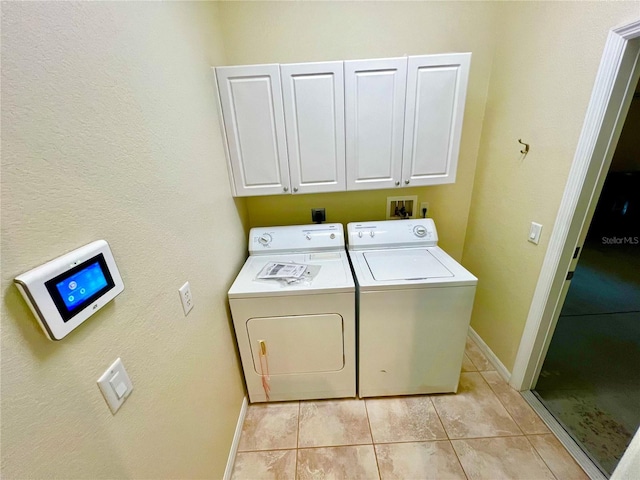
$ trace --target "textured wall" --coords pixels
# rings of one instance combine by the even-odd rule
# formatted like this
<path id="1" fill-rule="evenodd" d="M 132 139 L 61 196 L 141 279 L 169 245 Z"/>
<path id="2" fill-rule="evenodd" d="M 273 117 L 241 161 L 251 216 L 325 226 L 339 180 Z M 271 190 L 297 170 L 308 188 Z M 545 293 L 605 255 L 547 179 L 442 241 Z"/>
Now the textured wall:
<path id="1" fill-rule="evenodd" d="M 2 7 L 2 395 L 2 478 L 221 478 L 244 393 L 226 306 L 226 291 L 245 257 L 246 242 L 242 224 L 244 203 L 231 198 L 218 124 L 210 66 L 224 62 L 215 3 L 57 3 L 3 2 Z M 109 241 L 126 285 L 124 293 L 61 342 L 47 341 L 12 282 L 14 276 L 59 255 L 101 237 Z M 94 382 L 117 356 L 121 356 L 134 384 L 134 392 L 118 413 L 113 417 Z M 176 289 L 189 279 L 196 305 L 185 319 Z"/>
<path id="2" fill-rule="evenodd" d="M 640 14 L 640 2 L 522 2 L 502 4 L 500 25 L 487 105 L 463 259 L 464 264 L 480 278 L 471 325 L 510 370 L 513 366 L 534 291 L 574 154 L 608 32 L 611 28 L 636 20 Z M 531 220 L 544 224 L 539 246 L 528 242 L 527 237 Z M 525 159 L 521 158 L 518 137 L 531 144 L 531 151 Z"/>
<path id="3" fill-rule="evenodd" d="M 356 59 L 453 52 L 473 51 L 456 184 L 440 186 L 378 191 L 304 195 L 289 195 L 247 198 L 247 205 L 251 225 L 310 223 L 310 207 L 325 207 L 328 221 L 342 222 L 385 219 L 386 197 L 406 194 L 419 196 L 418 201 L 430 202 L 430 212 L 437 224 L 442 246 L 455 258 L 461 259 L 490 73 L 495 37 L 496 5 L 488 2 L 224 2 L 220 8 L 227 60 L 232 64 L 280 63 Z"/>

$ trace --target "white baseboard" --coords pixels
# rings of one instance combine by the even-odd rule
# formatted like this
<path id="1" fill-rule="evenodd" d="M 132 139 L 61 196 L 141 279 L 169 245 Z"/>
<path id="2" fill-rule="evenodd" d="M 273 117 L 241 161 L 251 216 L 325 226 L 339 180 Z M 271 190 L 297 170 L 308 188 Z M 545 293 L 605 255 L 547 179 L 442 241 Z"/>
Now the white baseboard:
<path id="1" fill-rule="evenodd" d="M 225 480 L 230 480 L 233 470 L 238 449 L 243 426 L 248 407 L 248 399 L 245 395 L 239 414 L 234 436 L 230 450 L 223 478 Z"/>
<path id="2" fill-rule="evenodd" d="M 495 368 L 498 373 L 502 376 L 504 380 L 508 383 L 511 377 L 511 373 L 504 365 L 474 329 L 470 325 L 469 330 L 469 335 L 475 342 L 490 362 Z"/>

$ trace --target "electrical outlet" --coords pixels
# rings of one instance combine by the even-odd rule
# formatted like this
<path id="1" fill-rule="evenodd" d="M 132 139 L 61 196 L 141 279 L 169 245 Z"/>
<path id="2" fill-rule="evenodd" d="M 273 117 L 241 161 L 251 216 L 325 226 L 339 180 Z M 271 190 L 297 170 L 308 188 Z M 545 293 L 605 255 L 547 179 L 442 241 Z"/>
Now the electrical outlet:
<path id="1" fill-rule="evenodd" d="M 185 316 L 190 312 L 194 305 L 189 282 L 186 282 L 179 290 L 179 292 L 184 312 Z"/>
<path id="2" fill-rule="evenodd" d="M 419 216 L 422 218 L 426 218 L 426 215 L 424 214 L 425 210 L 428 215 L 429 203 L 427 202 L 421 202 L 420 205 L 420 209 Z"/>
<path id="3" fill-rule="evenodd" d="M 312 221 L 316 223 L 321 223 L 325 221 L 326 221 L 326 217 L 325 210 L 324 208 L 312 208 L 311 211 L 312 217 Z"/>

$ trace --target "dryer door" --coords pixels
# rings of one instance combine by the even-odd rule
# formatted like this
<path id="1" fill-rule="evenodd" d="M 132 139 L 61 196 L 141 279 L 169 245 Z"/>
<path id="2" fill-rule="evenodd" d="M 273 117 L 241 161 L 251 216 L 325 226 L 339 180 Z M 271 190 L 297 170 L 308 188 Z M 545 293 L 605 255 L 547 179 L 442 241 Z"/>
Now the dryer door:
<path id="1" fill-rule="evenodd" d="M 337 314 L 317 314 L 309 315 L 257 318 L 251 318 L 246 323 L 253 359 L 254 369 L 257 374 L 268 373 L 262 371 L 260 355 L 263 343 L 265 347 L 270 375 L 279 375 L 339 371 L 344 365 L 343 317 Z"/>

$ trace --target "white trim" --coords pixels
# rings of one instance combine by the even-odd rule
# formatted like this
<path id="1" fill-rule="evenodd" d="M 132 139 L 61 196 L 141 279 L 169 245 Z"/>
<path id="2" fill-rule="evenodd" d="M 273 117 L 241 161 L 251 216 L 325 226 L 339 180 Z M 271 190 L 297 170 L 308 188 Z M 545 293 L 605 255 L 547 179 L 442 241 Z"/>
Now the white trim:
<path id="1" fill-rule="evenodd" d="M 606 476 L 601 471 L 555 418 L 544 406 L 544 405 L 532 391 L 521 392 L 523 397 L 529 404 L 578 464 L 592 480 L 606 480 Z"/>
<path id="2" fill-rule="evenodd" d="M 469 335 L 475 342 L 490 362 L 496 369 L 496 370 L 503 378 L 507 382 L 509 382 L 511 375 L 509 371 L 495 354 L 474 329 L 470 325 L 469 330 Z"/>
<path id="3" fill-rule="evenodd" d="M 635 72 L 638 46 L 633 40 L 640 37 L 640 20 L 609 32 L 606 44 L 565 190 L 553 229 L 529 312 L 511 376 L 510 385 L 519 390 L 529 390 L 535 383 L 551 339 L 563 285 L 584 224 L 595 207 L 594 197 L 598 197 L 604 177 L 601 173 L 608 168 L 613 152 L 611 146 L 616 144 L 622 126 L 621 115 L 625 115 L 634 91 L 629 91 L 630 81 Z"/>
<path id="4" fill-rule="evenodd" d="M 230 480 L 232 475 L 234 465 L 238 449 L 243 426 L 248 407 L 248 398 L 245 396 L 240 410 L 238 418 L 234 436 L 230 450 L 223 478 L 223 480 Z"/>

